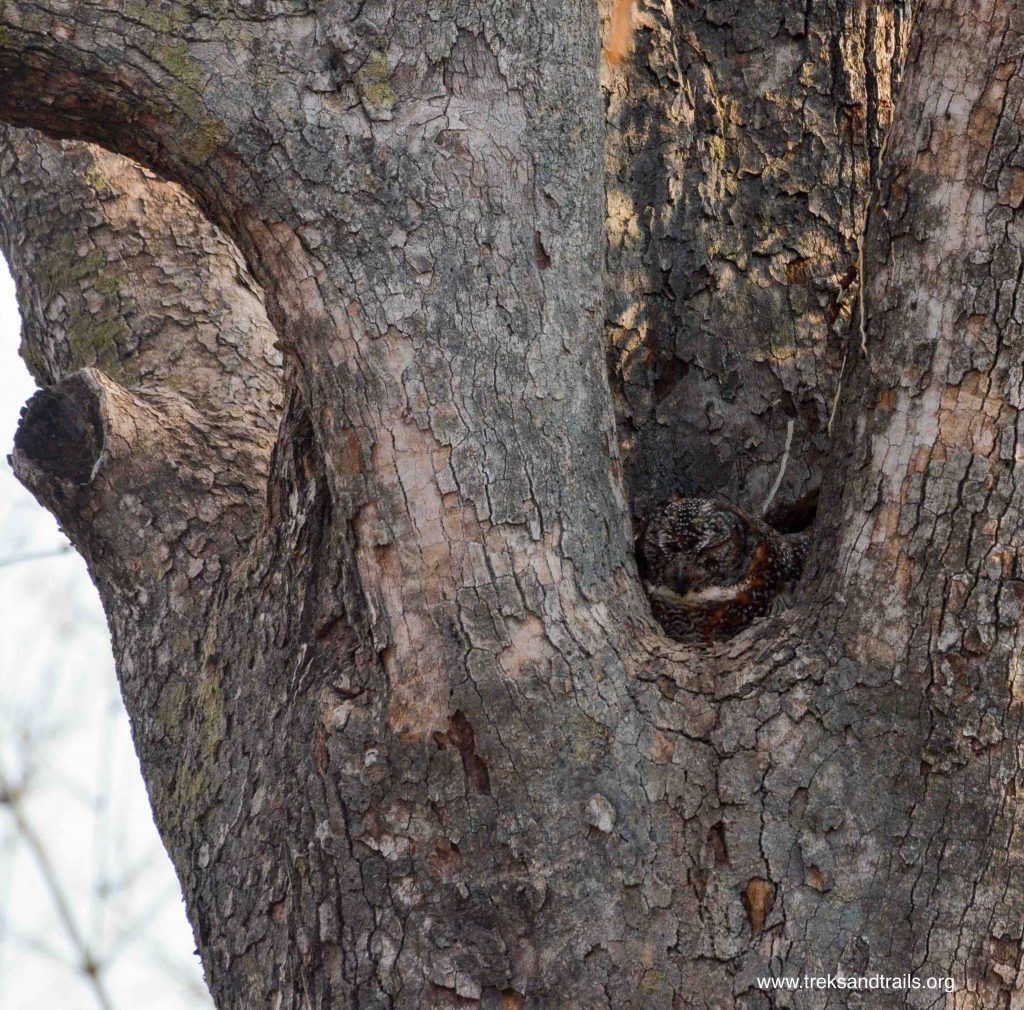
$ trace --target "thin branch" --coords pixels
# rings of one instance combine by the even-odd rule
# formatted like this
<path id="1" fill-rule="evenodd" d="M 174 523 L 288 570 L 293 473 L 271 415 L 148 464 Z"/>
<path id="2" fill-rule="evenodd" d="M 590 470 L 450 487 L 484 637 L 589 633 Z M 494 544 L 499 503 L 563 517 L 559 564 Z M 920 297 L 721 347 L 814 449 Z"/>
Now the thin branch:
<path id="1" fill-rule="evenodd" d="M 833 424 L 838 408 L 842 387 L 842 383 L 849 351 L 846 350 L 840 370 L 837 386 L 829 416 L 827 428 L 827 435 L 831 438 Z"/>
<path id="2" fill-rule="evenodd" d="M 10 787 L 4 771 L 0 768 L 0 798 L 11 814 L 17 832 L 33 856 L 45 885 L 50 894 L 59 918 L 79 958 L 79 968 L 91 986 L 101 1010 L 113 1010 L 113 1005 L 108 996 L 100 976 L 100 965 L 79 930 L 66 895 L 44 845 L 22 809 L 18 791 Z"/>
<path id="3" fill-rule="evenodd" d="M 781 484 L 788 464 L 795 424 L 795 420 L 791 417 L 787 422 L 787 428 L 785 446 L 780 468 L 775 481 L 761 510 L 762 515 L 766 514 Z"/>
<path id="4" fill-rule="evenodd" d="M 863 356 L 867 357 L 866 299 L 865 288 L 866 288 L 864 272 L 864 249 L 867 224 L 870 213 L 870 199 L 866 210 L 864 230 L 858 238 L 857 252 L 858 262 L 858 304 L 860 349 Z"/>
<path id="5" fill-rule="evenodd" d="M 0 559 L 0 568 L 4 568 L 26 562 L 39 560 L 61 556 L 71 553 L 72 549 L 70 545 L 65 545 L 58 548 L 43 551 L 31 552 L 19 555 L 14 555 L 7 558 Z"/>

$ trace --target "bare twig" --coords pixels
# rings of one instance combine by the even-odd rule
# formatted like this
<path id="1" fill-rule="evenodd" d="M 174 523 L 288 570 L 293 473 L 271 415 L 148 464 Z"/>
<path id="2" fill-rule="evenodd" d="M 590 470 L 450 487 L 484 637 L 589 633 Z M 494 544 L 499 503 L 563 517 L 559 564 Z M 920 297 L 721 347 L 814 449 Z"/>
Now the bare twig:
<path id="1" fill-rule="evenodd" d="M 794 418 L 790 418 L 787 422 L 787 430 L 783 456 L 778 474 L 775 481 L 761 510 L 762 515 L 766 514 L 782 482 L 787 466 L 791 448 L 795 422 Z"/>
<path id="2" fill-rule="evenodd" d="M 42 840 L 28 819 L 21 805 L 19 789 L 11 788 L 4 772 L 0 768 L 0 793 L 5 807 L 9 810 L 18 834 L 32 855 L 66 933 L 76 951 L 81 972 L 92 989 L 101 1010 L 113 1010 L 113 1005 L 109 998 L 101 977 L 101 967 L 78 927 L 68 899 Z"/>
<path id="3" fill-rule="evenodd" d="M 4 568 L 26 562 L 44 559 L 66 555 L 71 552 L 71 545 L 65 545 L 58 548 L 43 551 L 31 552 L 0 559 L 0 568 Z"/>
<path id="4" fill-rule="evenodd" d="M 870 198 L 865 215 L 864 229 L 858 238 L 857 249 L 858 263 L 857 267 L 858 275 L 858 304 L 860 349 L 863 356 L 867 357 L 866 300 L 865 289 L 864 250 L 866 234 L 871 207 Z"/>
<path id="5" fill-rule="evenodd" d="M 827 427 L 827 435 L 831 438 L 833 424 L 837 411 L 842 388 L 842 383 L 849 351 L 847 349 L 842 362 L 837 386 L 829 416 Z"/>

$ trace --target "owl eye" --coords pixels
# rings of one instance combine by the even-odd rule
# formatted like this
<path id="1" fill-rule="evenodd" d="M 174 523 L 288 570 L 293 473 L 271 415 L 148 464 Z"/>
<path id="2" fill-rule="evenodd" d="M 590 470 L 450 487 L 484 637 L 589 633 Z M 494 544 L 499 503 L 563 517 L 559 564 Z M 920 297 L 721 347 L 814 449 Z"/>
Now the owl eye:
<path id="1" fill-rule="evenodd" d="M 727 534 L 706 544 L 702 548 L 702 552 L 706 553 L 719 550 L 730 542 L 731 539 Z"/>

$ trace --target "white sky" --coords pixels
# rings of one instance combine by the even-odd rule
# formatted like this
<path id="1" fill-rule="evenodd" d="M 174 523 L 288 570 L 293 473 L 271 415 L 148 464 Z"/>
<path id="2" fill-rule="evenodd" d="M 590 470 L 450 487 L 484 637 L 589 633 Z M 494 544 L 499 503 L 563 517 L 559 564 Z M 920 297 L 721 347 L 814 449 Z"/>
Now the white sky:
<path id="1" fill-rule="evenodd" d="M 68 927 L 76 929 L 101 965 L 101 976 L 112 1010 L 197 1010 L 209 1007 L 174 874 L 153 825 L 117 689 L 107 631 L 99 601 L 80 557 L 72 552 L 11 565 L 4 562 L 27 552 L 58 550 L 66 542 L 54 523 L 14 478 L 7 463 L 20 410 L 35 387 L 18 355 L 19 323 L 11 278 L 0 258 L 0 713 L 0 777 L 26 786 L 18 808 L 38 838 L 56 884 L 70 906 L 70 922 L 62 918 L 38 856 L 15 823 L 11 808 L 0 803 L 0 1010 L 90 1010 L 105 1005 L 75 966 L 82 960 Z"/>

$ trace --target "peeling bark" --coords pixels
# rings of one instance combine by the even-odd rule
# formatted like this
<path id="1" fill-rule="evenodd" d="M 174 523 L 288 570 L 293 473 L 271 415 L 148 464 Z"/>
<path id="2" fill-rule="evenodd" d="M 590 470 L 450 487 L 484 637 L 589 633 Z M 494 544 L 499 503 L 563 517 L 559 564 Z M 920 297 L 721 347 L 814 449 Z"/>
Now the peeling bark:
<path id="1" fill-rule="evenodd" d="M 266 310 L 238 255 L 174 186 L 96 149 L 8 134 L 0 194 L 11 215 L 4 235 L 28 318 L 26 358 L 48 388 L 30 402 L 14 453 L 19 474 L 70 529 L 104 595 L 128 708 L 159 825 L 179 873 L 211 988 L 220 1007 L 726 1008 L 935 1005 L 934 993 L 766 993 L 758 976 L 873 972 L 954 977 L 956 1008 L 1014 1006 L 1024 910 L 1013 886 L 1022 859 L 1015 831 L 1019 518 L 1016 480 L 1020 33 L 1005 4 L 921 4 L 891 141 L 882 141 L 906 31 L 902 6 L 830 4 L 638 8 L 634 61 L 603 71 L 611 105 L 602 109 L 599 11 L 563 1 L 538 12 L 495 2 L 428 11 L 418 4 L 170 4 L 156 13 L 123 2 L 0 4 L 0 117 L 129 152 L 182 185 L 238 248 L 266 295 Z M 627 502 L 700 482 L 755 502 L 774 480 L 787 419 L 798 421 L 785 498 L 825 480 L 816 551 L 798 606 L 716 647 L 689 649 L 657 634 L 635 575 Z M 844 300 L 862 304 L 856 242 L 866 218 L 864 332 L 839 329 Z M 76 334 L 101 318 L 115 327 L 99 345 Z M 830 447 L 824 434 L 841 372 L 844 392 Z M 48 282 L 44 256 L 67 256 L 74 267 Z"/>

